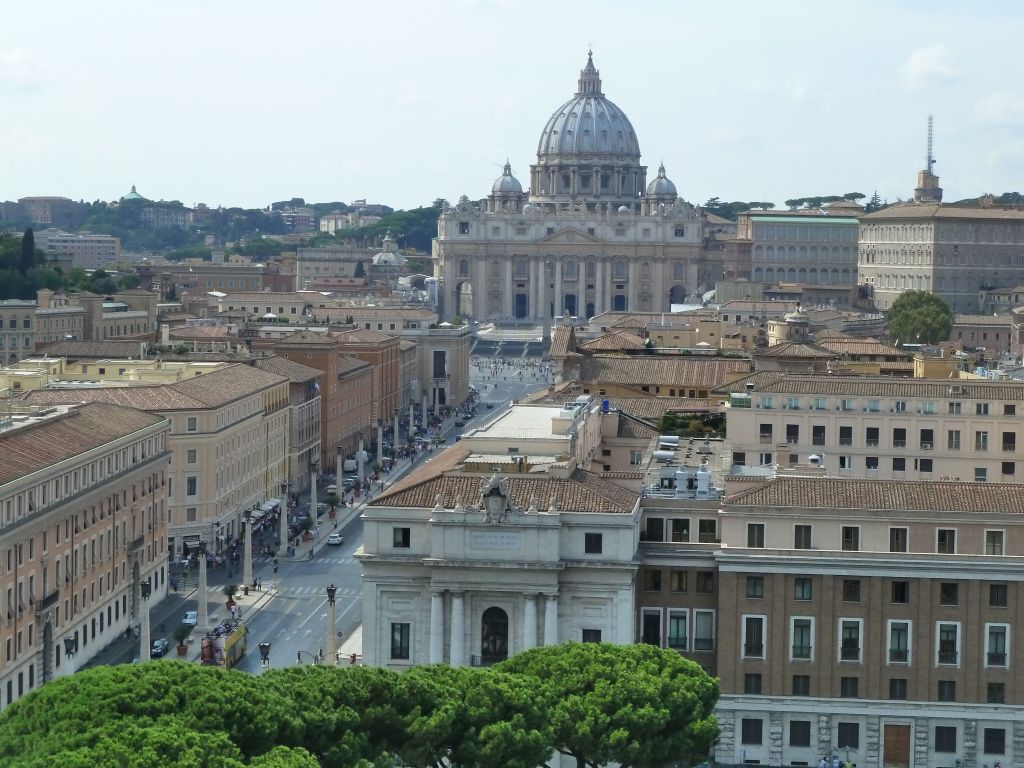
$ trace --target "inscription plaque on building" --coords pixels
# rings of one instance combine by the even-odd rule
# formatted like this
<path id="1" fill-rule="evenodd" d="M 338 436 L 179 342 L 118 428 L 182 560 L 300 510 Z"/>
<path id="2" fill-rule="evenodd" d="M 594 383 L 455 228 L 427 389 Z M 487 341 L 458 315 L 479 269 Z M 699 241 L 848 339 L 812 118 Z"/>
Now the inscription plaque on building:
<path id="1" fill-rule="evenodd" d="M 517 532 L 479 531 L 472 531 L 470 535 L 470 544 L 473 549 L 484 550 L 517 551 L 521 548 L 521 534 Z"/>

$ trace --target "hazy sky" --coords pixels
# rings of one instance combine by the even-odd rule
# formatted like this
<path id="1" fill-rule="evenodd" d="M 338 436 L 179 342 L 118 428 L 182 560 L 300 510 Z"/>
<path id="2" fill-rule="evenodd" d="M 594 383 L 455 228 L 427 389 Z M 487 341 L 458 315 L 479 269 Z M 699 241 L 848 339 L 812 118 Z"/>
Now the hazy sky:
<path id="1" fill-rule="evenodd" d="M 661 159 L 682 196 L 696 204 L 708 199 L 782 201 L 790 197 L 875 191 L 890 200 L 909 196 L 924 159 L 927 114 L 934 113 L 936 168 L 949 199 L 1024 189 L 1024 85 L 1017 63 L 1024 33 L 1024 3 L 995 1 L 711 3 L 676 0 L 559 2 L 522 0 L 95 0 L 5 0 L 0 55 L 0 200 L 38 194 L 114 200 L 135 184 L 147 198 L 254 207 L 297 196 L 312 201 L 365 199 L 402 208 L 487 194 L 507 155 L 525 187 L 541 129 L 552 112 L 573 94 L 590 44 L 607 94 L 632 120 L 651 179 Z"/>

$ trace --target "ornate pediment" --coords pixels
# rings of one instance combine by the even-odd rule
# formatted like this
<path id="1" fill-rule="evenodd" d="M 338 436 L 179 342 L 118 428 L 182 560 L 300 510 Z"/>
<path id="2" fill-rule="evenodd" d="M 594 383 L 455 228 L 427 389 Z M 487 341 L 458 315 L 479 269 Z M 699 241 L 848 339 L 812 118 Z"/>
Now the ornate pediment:
<path id="1" fill-rule="evenodd" d="M 536 241 L 539 243 L 564 245 L 565 244 L 602 243 L 604 240 L 574 227 L 570 227 L 546 236 Z"/>

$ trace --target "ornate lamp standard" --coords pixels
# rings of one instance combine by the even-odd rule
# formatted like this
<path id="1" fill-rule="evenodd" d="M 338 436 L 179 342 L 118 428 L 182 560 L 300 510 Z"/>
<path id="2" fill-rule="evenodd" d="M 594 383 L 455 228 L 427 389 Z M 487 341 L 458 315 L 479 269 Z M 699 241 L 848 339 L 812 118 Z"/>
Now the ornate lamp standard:
<path id="1" fill-rule="evenodd" d="M 327 609 L 324 648 L 324 657 L 328 659 L 333 659 L 333 663 L 337 664 L 337 635 L 335 627 L 336 623 L 336 597 L 337 587 L 332 583 L 326 588 L 327 598 Z"/>
<path id="2" fill-rule="evenodd" d="M 270 667 L 270 658 L 271 642 L 267 641 L 263 641 L 258 644 L 261 662 L 261 667 L 265 669 Z"/>
<path id="3" fill-rule="evenodd" d="M 141 662 L 148 662 L 151 658 L 150 621 L 148 603 L 152 588 L 151 583 L 147 580 L 140 583 L 141 601 L 140 635 L 139 639 L 140 645 L 139 657 Z"/>
<path id="4" fill-rule="evenodd" d="M 77 633 L 74 635 L 68 635 L 63 638 L 63 642 L 64 646 L 66 659 L 70 660 L 77 654 L 78 648 L 78 638 Z M 73 669 L 68 673 L 74 673 Z M 66 662 L 70 665 L 70 661 Z"/>
<path id="5" fill-rule="evenodd" d="M 253 582 L 252 570 L 253 566 L 252 561 L 252 509 L 246 509 L 243 514 L 245 521 L 243 532 L 243 586 L 248 587 Z"/>
<path id="6" fill-rule="evenodd" d="M 287 479 L 282 484 L 283 500 L 279 515 L 279 543 L 278 556 L 280 557 L 286 554 L 287 541 L 288 537 L 289 483 Z"/>
<path id="7" fill-rule="evenodd" d="M 207 546 L 205 542 L 199 541 L 197 548 L 198 570 L 199 577 L 197 593 L 197 620 L 199 632 L 205 632 L 209 625 L 208 600 L 207 565 Z"/>

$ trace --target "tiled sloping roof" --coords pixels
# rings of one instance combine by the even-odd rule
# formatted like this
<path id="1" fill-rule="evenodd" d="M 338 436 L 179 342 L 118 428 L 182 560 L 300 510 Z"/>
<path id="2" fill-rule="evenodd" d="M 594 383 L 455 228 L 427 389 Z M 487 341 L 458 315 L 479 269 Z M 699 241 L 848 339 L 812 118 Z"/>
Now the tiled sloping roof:
<path id="1" fill-rule="evenodd" d="M 815 344 L 793 341 L 785 341 L 755 352 L 755 357 L 784 358 L 820 358 L 831 359 L 837 357 L 836 353 Z"/>
<path id="2" fill-rule="evenodd" d="M 913 219 L 930 218 L 985 219 L 997 219 L 1020 220 L 1024 219 L 1024 210 L 995 207 L 990 208 L 968 207 L 934 204 L 911 204 L 895 205 L 861 216 L 861 222 L 869 224 L 876 220 L 909 218 Z"/>
<path id="3" fill-rule="evenodd" d="M 1000 381 L 989 381 L 977 379 L 930 379 L 896 378 L 888 376 L 841 376 L 788 374 L 773 381 L 768 381 L 754 389 L 758 393 L 797 394 L 828 396 L 832 395 L 845 396 L 948 399 L 954 396 L 949 392 L 952 386 L 960 387 L 961 394 L 955 395 L 955 399 L 1006 401 L 1024 401 L 1024 382 Z M 745 391 L 741 385 L 735 391 Z"/>
<path id="4" fill-rule="evenodd" d="M 27 392 L 23 399 L 32 404 L 53 403 L 102 402 L 126 406 L 148 411 L 178 410 L 185 409 L 191 410 L 217 407 L 282 381 L 284 377 L 243 364 L 234 364 L 221 369 L 173 384 L 152 386 L 57 389 L 46 389 Z"/>
<path id="5" fill-rule="evenodd" d="M 330 347 L 336 346 L 337 342 L 327 333 L 319 333 L 303 330 L 288 335 L 279 340 L 283 346 L 299 345 L 323 346 Z"/>
<path id="6" fill-rule="evenodd" d="M 856 480 L 812 478 L 778 478 L 759 487 L 741 492 L 726 499 L 726 506 L 794 507 L 831 510 L 866 510 L 985 513 L 1004 512 L 1024 513 L 1024 484 L 981 483 L 946 481 L 941 482 Z"/>
<path id="7" fill-rule="evenodd" d="M 575 351 L 575 334 L 573 326 L 559 325 L 553 330 L 550 348 L 548 353 L 549 357 L 564 357 L 569 353 Z"/>
<path id="8" fill-rule="evenodd" d="M 815 341 L 819 343 L 826 340 L 851 339 L 855 338 L 841 331 L 830 328 L 824 328 L 812 334 Z"/>
<path id="9" fill-rule="evenodd" d="M 871 355 L 894 356 L 901 358 L 907 358 L 910 354 L 893 346 L 872 340 L 851 338 L 847 339 L 829 338 L 820 340 L 817 343 L 824 348 L 843 355 Z"/>
<path id="10" fill-rule="evenodd" d="M 283 376 L 246 365 L 235 364 L 213 372 L 179 382 L 169 386 L 180 393 L 190 396 L 211 407 L 219 406 L 281 382 Z"/>
<path id="11" fill-rule="evenodd" d="M 36 352 L 40 355 L 45 354 L 51 358 L 62 357 L 71 359 L 92 358 L 127 359 L 132 358 L 139 359 L 145 347 L 145 342 L 103 341 L 65 341 L 55 343 Z"/>
<path id="12" fill-rule="evenodd" d="M 954 315 L 954 325 L 970 325 L 991 326 L 995 325 L 1008 327 L 1012 325 L 1012 318 L 1007 315 L 1002 315 L 998 316 L 994 315 L 960 314 Z"/>
<path id="13" fill-rule="evenodd" d="M 617 437 L 623 438 L 640 439 L 649 439 L 658 436 L 658 430 L 654 427 L 630 415 L 623 412 L 618 420 Z"/>
<path id="14" fill-rule="evenodd" d="M 625 330 L 617 330 L 580 344 L 580 348 L 592 351 L 641 350 L 645 348 L 644 338 Z"/>
<path id="15" fill-rule="evenodd" d="M 278 356 L 260 358 L 254 361 L 254 365 L 259 369 L 287 377 L 291 382 L 303 382 L 312 380 L 323 375 L 321 370 Z"/>
<path id="16" fill-rule="evenodd" d="M 553 495 L 560 511 L 580 512 L 627 513 L 632 511 L 638 498 L 637 494 L 620 487 L 596 474 L 576 469 L 568 479 L 559 479 L 543 474 L 506 474 L 512 505 L 528 507 L 533 499 L 540 509 L 546 509 Z M 371 501 L 372 506 L 432 508 L 439 502 L 446 508 L 453 508 L 460 498 L 465 504 L 477 504 L 480 485 L 488 479 L 483 475 L 463 473 L 454 470 L 408 486 L 402 484 Z"/>
<path id="17" fill-rule="evenodd" d="M 0 435 L 0 485 L 37 471 L 162 421 L 162 417 L 129 408 L 103 403 L 90 403 L 77 409 L 74 413 Z"/>
<path id="18" fill-rule="evenodd" d="M 399 349 L 402 351 L 406 351 L 410 349 L 418 346 L 416 343 L 405 339 L 401 339 L 399 343 Z"/>
<path id="19" fill-rule="evenodd" d="M 759 391 L 762 387 L 771 382 L 784 378 L 787 374 L 780 371 L 759 371 L 736 379 L 726 384 L 717 387 L 712 391 L 716 394 L 743 393 L 747 391 L 747 383 L 753 383 L 755 391 Z"/>
<path id="20" fill-rule="evenodd" d="M 598 383 L 603 382 L 637 386 L 677 387 L 681 385 L 710 389 L 725 381 L 729 373 L 751 371 L 751 362 L 745 359 L 645 356 L 630 357 L 597 355 L 581 361 L 580 380 Z"/>
<path id="21" fill-rule="evenodd" d="M 366 329 L 358 328 L 352 330 L 334 331 L 330 332 L 330 336 L 340 339 L 342 342 L 363 343 L 377 343 L 389 340 L 395 335 L 378 331 Z"/>
<path id="22" fill-rule="evenodd" d="M 607 472 L 601 472 L 599 476 L 606 479 L 618 479 L 641 480 L 643 477 L 643 473 L 636 471 L 609 471 Z"/>
<path id="23" fill-rule="evenodd" d="M 228 326 L 224 325 L 216 326 L 185 326 L 169 329 L 169 337 L 177 339 L 190 339 L 227 338 L 229 334 Z"/>

